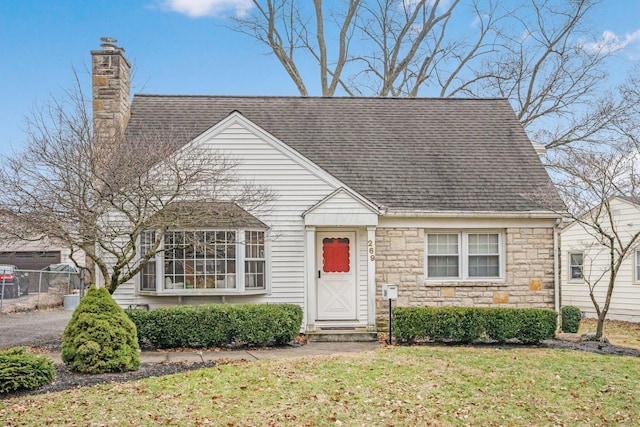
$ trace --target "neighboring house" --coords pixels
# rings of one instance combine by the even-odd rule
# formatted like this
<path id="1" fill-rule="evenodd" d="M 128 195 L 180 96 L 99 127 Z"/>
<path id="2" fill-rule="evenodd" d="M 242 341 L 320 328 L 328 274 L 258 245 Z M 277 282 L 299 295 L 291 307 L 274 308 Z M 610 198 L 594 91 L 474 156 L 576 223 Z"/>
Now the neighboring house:
<path id="1" fill-rule="evenodd" d="M 84 253 L 77 250 L 73 251 L 69 246 L 54 238 L 38 235 L 18 237 L 10 232 L 11 228 L 15 226 L 10 218 L 4 216 L 0 219 L 3 223 L 5 232 L 0 232 L 0 264 L 16 265 L 20 270 L 40 270 L 53 264 L 74 264 L 73 259 L 81 265 L 85 265 Z"/>
<path id="2" fill-rule="evenodd" d="M 106 43 L 103 50 L 92 51 L 94 68 L 94 106 L 97 128 L 115 126 L 130 115 L 126 132 L 168 127 L 189 129 L 199 135 L 178 150 L 200 146 L 219 151 L 240 160 L 236 174 L 267 186 L 278 196 L 265 213 L 238 211 L 232 225 L 219 226 L 213 221 L 196 230 L 171 230 L 165 240 L 182 239 L 186 233 L 216 242 L 215 251 L 187 253 L 172 251 L 156 258 L 138 278 L 120 286 L 113 296 L 122 307 L 146 303 L 152 308 L 175 304 L 226 303 L 291 303 L 304 307 L 304 331 L 359 329 L 372 331 L 387 324 L 388 305 L 380 293 L 383 282 L 399 285 L 398 306 L 555 307 L 557 214 L 541 209 L 532 194 L 553 187 L 543 165 L 506 99 L 447 99 L 194 96 L 135 95 L 129 111 L 128 64 L 121 49 Z"/>
<path id="3" fill-rule="evenodd" d="M 26 270 L 39 270 L 52 264 L 63 263 L 72 263 L 71 257 L 71 250 L 67 247 L 46 238 L 32 241 L 17 241 L 6 238 L 0 246 L 0 264 L 5 264 L 16 265 L 19 269 Z"/>
<path id="4" fill-rule="evenodd" d="M 604 272 L 604 276 L 596 286 L 594 294 L 597 302 L 602 307 L 604 303 L 608 286 L 610 256 L 607 248 L 597 243 L 592 230 L 591 234 L 579 222 L 573 222 L 561 230 L 561 290 L 561 300 L 563 306 L 571 305 L 579 307 L 587 317 L 596 317 L 595 309 L 590 297 L 587 281 L 593 281 Z M 640 322 L 640 246 L 636 246 L 624 261 L 618 273 L 607 318 L 636 322 Z M 629 242 L 628 237 L 640 230 L 640 205 L 622 197 L 613 197 L 610 201 L 618 234 L 624 241 Z"/>

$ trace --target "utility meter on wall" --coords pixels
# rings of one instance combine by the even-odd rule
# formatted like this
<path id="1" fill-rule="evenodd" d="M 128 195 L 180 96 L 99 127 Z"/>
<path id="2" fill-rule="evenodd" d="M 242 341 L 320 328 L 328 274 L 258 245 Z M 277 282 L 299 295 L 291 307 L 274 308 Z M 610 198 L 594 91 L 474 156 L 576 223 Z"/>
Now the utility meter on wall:
<path id="1" fill-rule="evenodd" d="M 398 298 L 398 287 L 397 285 L 387 284 L 382 284 L 382 295 L 384 299 L 395 300 Z"/>

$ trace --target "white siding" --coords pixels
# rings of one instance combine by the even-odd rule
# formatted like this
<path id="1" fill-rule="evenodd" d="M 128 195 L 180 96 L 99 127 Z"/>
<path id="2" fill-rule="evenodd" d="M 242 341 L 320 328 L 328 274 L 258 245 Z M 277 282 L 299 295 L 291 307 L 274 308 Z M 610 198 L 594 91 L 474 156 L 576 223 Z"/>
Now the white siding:
<path id="1" fill-rule="evenodd" d="M 271 273 L 270 295 L 235 295 L 225 296 L 226 302 L 256 302 L 289 303 L 303 306 L 305 277 L 304 264 L 305 258 L 303 213 L 333 192 L 338 186 L 335 180 L 295 158 L 295 155 L 251 131 L 248 126 L 241 123 L 235 123 L 217 133 L 206 135 L 197 143 L 241 161 L 235 170 L 238 178 L 254 182 L 269 187 L 277 193 L 277 200 L 256 216 L 270 227 L 270 261 Z M 222 297 L 148 297 L 135 295 L 135 284 L 133 280 L 118 289 L 115 295 L 117 302 L 122 306 L 133 304 L 151 304 L 152 308 L 160 305 L 183 304 L 220 301 Z M 362 303 L 366 309 L 366 298 Z M 366 262 L 363 271 L 366 273 Z M 366 311 L 362 316 L 366 319 Z M 366 285 L 366 274 L 364 280 Z"/>
<path id="2" fill-rule="evenodd" d="M 570 280 L 569 254 L 576 252 L 584 253 L 584 275 L 593 278 L 608 268 L 609 258 L 608 250 L 595 244 L 594 240 L 581 225 L 574 223 L 563 230 L 561 234 L 561 300 L 563 306 L 570 305 L 577 306 L 589 317 L 596 317 L 595 309 L 590 299 L 588 286 L 584 280 Z M 619 272 L 617 278 L 608 315 L 608 319 L 613 319 L 640 322 L 640 283 L 634 281 L 634 250 L 629 257 L 624 260 Z M 640 230 L 640 207 L 619 199 L 613 199 L 612 205 L 616 214 L 616 227 L 623 237 Z M 608 272 L 596 286 L 594 294 L 600 307 L 604 306 L 609 277 Z"/>
<path id="3" fill-rule="evenodd" d="M 358 244 L 357 259 L 358 283 L 358 321 L 365 325 L 367 324 L 368 296 L 368 265 L 367 230 L 365 229 L 359 229 L 357 232 L 357 240 Z"/>
<path id="4" fill-rule="evenodd" d="M 266 209 L 270 212 L 258 218 L 271 227 L 271 295 L 264 297 L 263 301 L 296 304 L 303 305 L 304 279 L 304 227 L 302 213 L 335 189 L 282 152 L 239 125 L 234 125 L 217 135 L 215 139 L 205 142 L 214 150 L 218 150 L 243 160 L 237 169 L 238 176 L 269 187 L 277 193 L 277 201 Z"/>
<path id="5" fill-rule="evenodd" d="M 325 199 L 305 213 L 305 224 L 317 226 L 352 226 L 375 225 L 378 223 L 378 215 L 373 208 L 365 205 L 362 201 L 358 200 L 344 189 L 340 189 Z"/>

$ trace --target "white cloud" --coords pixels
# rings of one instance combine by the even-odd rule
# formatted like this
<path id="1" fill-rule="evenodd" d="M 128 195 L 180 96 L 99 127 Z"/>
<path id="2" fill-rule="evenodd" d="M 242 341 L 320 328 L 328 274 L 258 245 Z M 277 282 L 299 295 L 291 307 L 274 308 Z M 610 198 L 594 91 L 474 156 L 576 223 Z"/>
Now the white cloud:
<path id="1" fill-rule="evenodd" d="M 207 16 L 219 16 L 225 12 L 232 10 L 236 16 L 241 17 L 245 16 L 253 6 L 252 0 L 161 0 L 161 4 L 164 9 L 186 15 L 193 18 L 197 18 Z"/>
<path id="2" fill-rule="evenodd" d="M 602 37 L 600 40 L 593 42 L 586 42 L 582 43 L 582 47 L 589 52 L 594 53 L 613 53 L 624 49 L 633 44 L 640 42 L 640 29 L 632 33 L 628 33 L 623 37 L 618 36 L 616 33 L 607 30 L 603 32 Z"/>

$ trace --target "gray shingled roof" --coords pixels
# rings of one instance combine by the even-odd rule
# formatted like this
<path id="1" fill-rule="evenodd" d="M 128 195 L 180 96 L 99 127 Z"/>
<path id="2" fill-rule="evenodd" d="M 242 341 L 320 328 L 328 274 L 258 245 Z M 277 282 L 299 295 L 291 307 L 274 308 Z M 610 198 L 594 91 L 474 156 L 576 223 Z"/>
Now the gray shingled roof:
<path id="1" fill-rule="evenodd" d="M 373 202 L 392 209 L 479 211 L 523 211 L 542 210 L 527 194 L 551 187 L 550 178 L 506 99 L 365 98 L 187 96 L 135 95 L 127 132 L 139 132 L 147 128 L 183 128 L 195 136 L 206 131 L 235 110 Z"/>
<path id="2" fill-rule="evenodd" d="M 179 229 L 191 228 L 195 225 L 216 228 L 225 228 L 229 227 L 238 228 L 247 228 L 264 229 L 268 228 L 264 223 L 248 212 L 234 203 L 224 202 L 210 202 L 206 203 L 187 201 L 174 202 L 163 210 L 154 214 L 149 221 L 150 229 L 154 222 L 158 220 L 158 225 L 170 223 L 174 228 Z"/>

